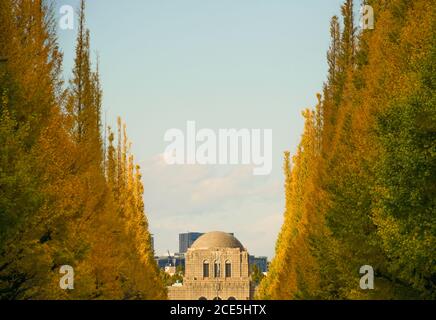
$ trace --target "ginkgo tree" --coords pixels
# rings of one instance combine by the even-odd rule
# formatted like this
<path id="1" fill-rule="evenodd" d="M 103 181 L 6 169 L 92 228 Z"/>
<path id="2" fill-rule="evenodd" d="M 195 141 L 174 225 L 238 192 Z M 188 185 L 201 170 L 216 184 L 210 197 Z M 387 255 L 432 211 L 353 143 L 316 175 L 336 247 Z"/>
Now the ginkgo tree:
<path id="1" fill-rule="evenodd" d="M 435 1 L 418 0 L 414 1 L 393 0 L 388 2 L 379 0 L 365 1 L 375 15 L 374 29 L 357 30 L 354 24 L 353 1 L 346 0 L 341 8 L 342 21 L 333 16 L 330 27 L 331 43 L 327 56 L 329 69 L 322 96 L 313 111 L 305 111 L 306 126 L 298 150 L 291 163 L 289 154 L 285 154 L 285 218 L 276 246 L 276 253 L 267 276 L 258 289 L 258 298 L 283 299 L 370 299 L 374 298 L 393 299 L 423 298 L 434 299 L 436 295 L 436 250 L 434 178 L 435 122 L 436 111 L 435 94 Z M 361 289 L 360 283 L 362 266 L 369 266 L 374 272 L 374 288 Z"/>
<path id="2" fill-rule="evenodd" d="M 94 71 L 90 51 L 90 32 L 85 25 L 85 1 L 81 1 L 73 76 L 68 85 L 64 86 L 60 76 L 62 57 L 56 39 L 56 27 L 52 7 L 44 1 L 6 0 L 0 2 L 0 55 L 7 57 L 0 65 L 0 207 L 0 299 L 166 299 L 166 293 L 152 255 L 150 237 L 142 196 L 143 192 L 140 170 L 128 150 L 126 127 L 121 128 L 125 137 L 118 142 L 123 148 L 115 149 L 113 134 L 105 144 L 102 132 L 101 114 L 102 106 L 102 92 L 98 67 Z M 61 272 L 66 265 L 74 271 L 74 286 L 60 287 Z"/>

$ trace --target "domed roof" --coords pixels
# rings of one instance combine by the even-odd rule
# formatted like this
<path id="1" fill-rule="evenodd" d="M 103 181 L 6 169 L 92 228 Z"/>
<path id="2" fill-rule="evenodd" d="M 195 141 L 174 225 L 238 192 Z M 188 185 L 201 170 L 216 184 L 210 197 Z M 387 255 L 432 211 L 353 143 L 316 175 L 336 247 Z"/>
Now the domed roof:
<path id="1" fill-rule="evenodd" d="M 191 249 L 199 249 L 220 248 L 239 248 L 244 250 L 243 245 L 232 235 L 228 233 L 218 231 L 214 231 L 205 234 L 201 236 L 192 244 Z"/>

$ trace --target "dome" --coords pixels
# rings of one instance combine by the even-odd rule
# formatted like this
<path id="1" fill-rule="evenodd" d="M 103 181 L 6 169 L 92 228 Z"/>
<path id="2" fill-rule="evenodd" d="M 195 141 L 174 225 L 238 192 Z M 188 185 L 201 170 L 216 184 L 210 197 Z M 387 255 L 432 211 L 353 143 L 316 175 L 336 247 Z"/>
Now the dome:
<path id="1" fill-rule="evenodd" d="M 217 231 L 213 231 L 215 232 L 210 232 L 205 234 L 201 236 L 192 244 L 191 249 L 199 249 L 220 248 L 239 248 L 244 250 L 243 245 L 232 235 L 228 233 Z"/>

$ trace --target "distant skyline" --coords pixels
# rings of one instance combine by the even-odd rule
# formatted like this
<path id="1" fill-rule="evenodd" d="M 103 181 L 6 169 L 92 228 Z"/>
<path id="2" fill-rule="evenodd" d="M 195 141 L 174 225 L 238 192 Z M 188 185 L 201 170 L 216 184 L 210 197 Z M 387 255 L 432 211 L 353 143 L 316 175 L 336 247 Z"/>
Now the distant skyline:
<path id="1" fill-rule="evenodd" d="M 117 116 L 121 116 L 126 123 L 134 154 L 142 168 L 144 187 L 144 199 L 151 232 L 154 236 L 155 250 L 158 255 L 178 251 L 178 234 L 189 231 L 207 232 L 217 230 L 233 232 L 251 254 L 272 258 L 276 239 L 281 226 L 284 208 L 282 167 L 283 153 L 286 149 L 295 152 L 303 127 L 302 109 L 316 105 L 316 93 L 321 92 L 327 71 L 326 53 L 329 46 L 329 25 L 331 16 L 339 14 L 342 0 L 311 0 L 307 1 L 273 0 L 186 0 L 182 1 L 156 0 L 130 0 L 123 2 L 112 0 L 94 0 L 87 3 L 87 26 L 90 30 L 92 51 L 99 54 L 101 79 L 104 93 L 104 111 L 108 124 L 114 127 Z M 273 130 L 273 174 L 266 176 L 253 176 L 251 166 L 209 166 L 191 165 L 169 166 L 163 161 L 163 153 L 167 144 L 162 137 L 169 128 L 184 128 L 189 120 L 196 121 L 201 128 L 260 128 Z M 73 66 L 76 31 L 59 30 L 59 42 L 64 54 L 64 78 L 68 81 Z M 66 4 L 78 8 L 79 0 L 56 1 L 57 9 Z"/>

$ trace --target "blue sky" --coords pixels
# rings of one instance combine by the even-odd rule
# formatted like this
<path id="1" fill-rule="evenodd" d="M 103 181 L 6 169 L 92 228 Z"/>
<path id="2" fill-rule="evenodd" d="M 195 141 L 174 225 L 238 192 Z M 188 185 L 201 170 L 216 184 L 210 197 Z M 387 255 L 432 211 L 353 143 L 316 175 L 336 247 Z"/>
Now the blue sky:
<path id="1" fill-rule="evenodd" d="M 174 252 L 178 249 L 178 232 L 223 230 L 234 233 L 252 254 L 273 256 L 276 238 L 282 222 L 283 206 L 282 154 L 286 150 L 295 151 L 303 128 L 302 109 L 316 104 L 316 93 L 321 91 L 327 72 L 326 54 L 329 44 L 329 22 L 332 15 L 339 14 L 340 0 L 128 0 L 90 0 L 87 5 L 87 25 L 91 31 L 92 50 L 100 56 L 100 69 L 104 94 L 104 107 L 108 123 L 113 125 L 118 115 L 126 121 L 136 160 L 141 164 L 145 190 L 145 200 L 151 231 L 155 236 L 156 253 Z M 163 138 L 165 131 L 171 128 L 185 129 L 187 120 L 194 120 L 199 128 L 253 128 L 273 130 L 273 171 L 271 175 L 262 177 L 253 176 L 250 168 L 243 166 L 168 166 L 163 163 L 161 156 L 167 144 Z M 59 30 L 59 41 L 64 54 L 64 79 L 69 79 L 73 62 L 76 31 Z M 57 1 L 58 7 L 67 4 L 78 9 L 78 0 Z"/>

